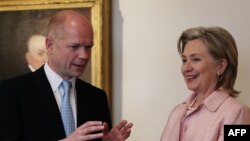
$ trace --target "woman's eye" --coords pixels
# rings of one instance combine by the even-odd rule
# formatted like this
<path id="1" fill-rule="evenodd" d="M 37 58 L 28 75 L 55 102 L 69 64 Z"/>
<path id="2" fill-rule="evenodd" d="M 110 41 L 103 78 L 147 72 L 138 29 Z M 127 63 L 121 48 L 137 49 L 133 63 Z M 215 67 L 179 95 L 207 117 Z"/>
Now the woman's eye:
<path id="1" fill-rule="evenodd" d="M 188 61 L 186 59 L 182 59 L 182 63 L 186 63 Z"/>
<path id="2" fill-rule="evenodd" d="M 191 60 L 195 62 L 200 61 L 200 58 L 194 58 Z"/>

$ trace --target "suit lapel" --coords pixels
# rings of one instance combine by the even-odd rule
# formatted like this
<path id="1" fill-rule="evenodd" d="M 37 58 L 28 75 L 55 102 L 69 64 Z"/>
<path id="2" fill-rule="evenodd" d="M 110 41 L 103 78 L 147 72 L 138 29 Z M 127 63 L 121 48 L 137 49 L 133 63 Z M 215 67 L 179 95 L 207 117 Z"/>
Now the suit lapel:
<path id="1" fill-rule="evenodd" d="M 88 106 L 86 104 L 87 100 L 86 102 L 85 99 L 88 99 L 84 97 L 84 92 L 85 86 L 83 85 L 84 86 L 80 86 L 80 84 L 78 83 L 80 83 L 78 79 L 76 79 L 76 87 L 77 103 L 76 101 L 77 107 L 77 126 L 79 126 L 86 122 L 85 120 L 84 120 L 86 116 L 84 116 L 84 110 L 85 112 L 84 107 Z"/>
<path id="2" fill-rule="evenodd" d="M 43 122 L 48 124 L 51 129 L 50 129 L 52 133 L 58 134 L 60 136 L 65 136 L 64 129 L 60 113 L 54 94 L 47 78 L 43 67 L 40 68 L 40 69 L 33 73 L 33 82 L 31 87 L 31 91 L 35 96 L 35 100 L 37 103 L 38 109 L 40 109 L 41 114 Z"/>
<path id="3" fill-rule="evenodd" d="M 76 79 L 76 84 L 77 102 L 77 125 L 79 126 L 88 121 L 98 120 L 97 117 L 100 118 L 102 118 L 96 114 L 100 113 L 100 111 L 99 111 L 95 108 L 96 104 L 95 102 L 99 103 L 98 102 L 94 100 L 96 100 L 95 93 L 91 91 L 91 88 L 84 82 L 78 79 Z"/>

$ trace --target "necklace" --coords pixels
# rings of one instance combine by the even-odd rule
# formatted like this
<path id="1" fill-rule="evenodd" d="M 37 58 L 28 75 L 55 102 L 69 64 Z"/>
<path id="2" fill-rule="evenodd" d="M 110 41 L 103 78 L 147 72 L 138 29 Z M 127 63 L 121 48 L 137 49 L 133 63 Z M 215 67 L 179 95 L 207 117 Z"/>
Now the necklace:
<path id="1" fill-rule="evenodd" d="M 197 99 L 198 95 L 196 95 L 189 105 L 187 109 L 190 111 L 192 111 L 194 109 L 194 105 L 197 101 Z"/>

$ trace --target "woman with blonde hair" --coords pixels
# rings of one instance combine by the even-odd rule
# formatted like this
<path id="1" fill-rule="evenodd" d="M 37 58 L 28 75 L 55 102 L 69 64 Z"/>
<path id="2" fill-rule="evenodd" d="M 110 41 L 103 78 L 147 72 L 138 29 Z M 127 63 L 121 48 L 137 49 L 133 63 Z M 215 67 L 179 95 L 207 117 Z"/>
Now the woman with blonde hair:
<path id="1" fill-rule="evenodd" d="M 167 123 L 161 138 L 161 141 L 224 141 L 224 125 L 229 124 L 229 125 L 236 124 L 250 124 L 250 109 L 245 105 L 235 99 L 239 94 L 240 92 L 233 88 L 234 86 L 237 75 L 238 59 L 238 53 L 236 43 L 232 35 L 226 30 L 220 27 L 195 27 L 186 30 L 182 33 L 178 41 L 178 51 L 182 59 L 182 63 L 181 70 L 188 89 L 194 92 L 182 103 L 177 105 L 171 112 Z"/>

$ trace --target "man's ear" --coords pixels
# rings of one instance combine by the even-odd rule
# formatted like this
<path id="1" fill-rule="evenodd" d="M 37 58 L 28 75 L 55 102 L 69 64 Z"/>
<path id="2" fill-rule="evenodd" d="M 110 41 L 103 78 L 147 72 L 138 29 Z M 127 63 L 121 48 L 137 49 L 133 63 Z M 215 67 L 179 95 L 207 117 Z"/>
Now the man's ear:
<path id="1" fill-rule="evenodd" d="M 47 37 L 45 41 L 47 51 L 51 50 L 53 47 L 53 39 Z"/>
<path id="2" fill-rule="evenodd" d="M 226 59 L 223 59 L 219 60 L 217 65 L 218 67 L 217 72 L 218 76 L 222 75 L 227 67 L 228 63 Z"/>

